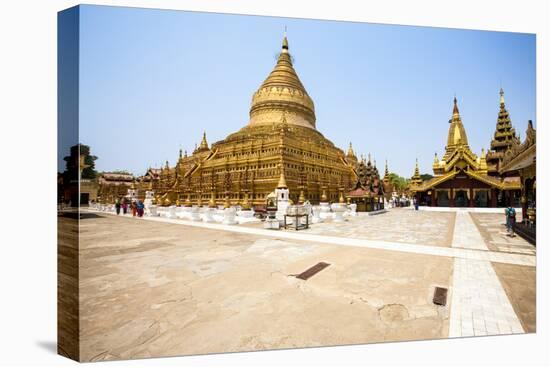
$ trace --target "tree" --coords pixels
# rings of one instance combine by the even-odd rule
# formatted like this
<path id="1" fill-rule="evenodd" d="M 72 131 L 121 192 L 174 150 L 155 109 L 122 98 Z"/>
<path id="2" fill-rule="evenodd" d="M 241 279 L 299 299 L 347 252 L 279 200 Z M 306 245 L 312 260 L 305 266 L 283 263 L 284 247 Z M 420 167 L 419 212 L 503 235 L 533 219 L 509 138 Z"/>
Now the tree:
<path id="1" fill-rule="evenodd" d="M 420 176 L 423 181 L 429 180 L 429 179 L 433 178 L 433 175 L 424 173 L 425 174 L 421 174 Z"/>
<path id="2" fill-rule="evenodd" d="M 95 162 L 98 158 L 90 154 L 90 147 L 82 144 L 78 144 L 71 147 L 69 156 L 64 157 L 66 164 L 65 177 L 71 180 L 78 180 L 79 176 L 78 174 L 81 164 L 83 167 L 80 178 L 87 179 L 93 179 L 97 177 L 97 172 L 95 169 Z"/>
<path id="3" fill-rule="evenodd" d="M 95 169 L 95 162 L 98 158 L 98 157 L 90 154 L 90 147 L 86 145 L 80 144 L 80 156 L 83 157 L 84 168 L 81 174 L 81 178 L 86 179 L 93 179 L 97 177 L 97 172 Z"/>
<path id="4" fill-rule="evenodd" d="M 403 192 L 408 185 L 408 179 L 405 178 L 400 176 L 395 173 L 390 173 L 389 175 L 389 179 L 395 190 L 399 193 Z"/>

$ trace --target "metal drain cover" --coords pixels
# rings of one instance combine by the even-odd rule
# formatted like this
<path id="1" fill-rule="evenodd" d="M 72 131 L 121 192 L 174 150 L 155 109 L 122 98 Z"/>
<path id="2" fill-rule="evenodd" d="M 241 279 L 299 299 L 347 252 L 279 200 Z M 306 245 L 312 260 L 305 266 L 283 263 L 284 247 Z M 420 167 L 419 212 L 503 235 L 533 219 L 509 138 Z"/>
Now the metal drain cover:
<path id="1" fill-rule="evenodd" d="M 435 289 L 433 299 L 433 303 L 437 305 L 445 306 L 447 301 L 447 295 L 448 291 L 447 288 L 437 287 L 435 287 Z"/>
<path id="2" fill-rule="evenodd" d="M 324 269 L 330 265 L 329 263 L 321 262 L 320 262 L 305 271 L 296 276 L 296 278 L 304 280 L 306 280 Z"/>

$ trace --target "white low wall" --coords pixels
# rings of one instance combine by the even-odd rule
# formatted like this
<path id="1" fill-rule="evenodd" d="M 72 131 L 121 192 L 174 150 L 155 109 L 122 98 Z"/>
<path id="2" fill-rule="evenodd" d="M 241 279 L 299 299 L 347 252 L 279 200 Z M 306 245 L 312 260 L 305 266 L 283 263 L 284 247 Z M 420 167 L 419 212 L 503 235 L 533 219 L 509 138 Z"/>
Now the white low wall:
<path id="1" fill-rule="evenodd" d="M 419 210 L 425 211 L 448 212 L 455 212 L 462 211 L 478 213 L 493 213 L 504 214 L 505 208 L 487 208 L 465 207 L 439 207 L 419 206 Z M 517 214 L 522 214 L 522 208 L 515 208 Z"/>

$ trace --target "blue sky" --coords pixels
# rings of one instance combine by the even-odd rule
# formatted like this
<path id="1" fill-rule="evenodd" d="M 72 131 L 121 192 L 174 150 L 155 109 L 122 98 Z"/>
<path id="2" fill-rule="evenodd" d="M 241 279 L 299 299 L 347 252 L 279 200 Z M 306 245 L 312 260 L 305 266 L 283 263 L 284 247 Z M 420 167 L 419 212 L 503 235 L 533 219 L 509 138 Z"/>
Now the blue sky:
<path id="1" fill-rule="evenodd" d="M 535 122 L 535 35 L 525 34 L 266 17 L 96 6 L 82 6 L 80 14 L 80 141 L 91 146 L 92 153 L 99 157 L 95 167 L 99 170 L 125 169 L 142 175 L 149 166 L 157 166 L 167 160 L 174 165 L 180 147 L 191 152 L 205 130 L 209 143 L 220 140 L 248 123 L 251 96 L 273 68 L 286 25 L 295 68 L 315 104 L 318 130 L 344 150 L 351 140 L 358 154 L 372 154 L 382 171 L 385 158 L 391 170 L 406 177 L 412 176 L 416 156 L 423 173 L 430 173 L 435 151 L 442 157 L 455 92 L 471 147 L 476 154 L 488 147 L 494 130 L 498 112 L 499 88 L 503 87 L 512 122 L 523 138 L 529 118 Z"/>

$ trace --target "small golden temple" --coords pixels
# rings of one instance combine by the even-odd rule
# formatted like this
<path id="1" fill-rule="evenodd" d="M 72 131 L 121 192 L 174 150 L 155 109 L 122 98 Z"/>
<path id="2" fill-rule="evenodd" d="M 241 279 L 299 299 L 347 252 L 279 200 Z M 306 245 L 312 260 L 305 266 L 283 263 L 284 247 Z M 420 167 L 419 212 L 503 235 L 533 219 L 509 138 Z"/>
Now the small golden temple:
<path id="1" fill-rule="evenodd" d="M 479 156 L 473 153 L 469 146 L 467 135 L 460 114 L 456 97 L 455 96 L 452 116 L 449 122 L 449 127 L 445 152 L 441 160 L 436 154 L 432 165 L 434 177 L 427 180 L 422 180 L 417 160 L 414 173 L 410 180 L 410 191 L 421 205 L 436 206 L 479 207 L 492 207 L 512 205 L 518 206 L 526 195 L 524 185 L 522 171 L 509 169 L 502 164 L 508 160 L 512 151 L 516 151 L 521 144 L 512 125 L 504 100 L 504 92 L 501 87 L 500 94 L 500 110 L 498 115 L 495 133 L 490 145 L 491 149 L 487 153 L 483 148 Z M 535 135 L 530 122 L 527 134 L 531 137 Z"/>
<path id="2" fill-rule="evenodd" d="M 156 203 L 162 205 L 200 205 L 219 206 L 240 205 L 244 208 L 265 206 L 266 197 L 277 188 L 289 188 L 291 201 L 300 203 L 306 201 L 313 203 L 342 201 L 343 193 L 348 192 L 357 181 L 358 177 L 356 171 L 358 160 L 350 144 L 347 153 L 337 147 L 317 130 L 314 103 L 294 70 L 286 35 L 282 43 L 282 48 L 274 68 L 252 97 L 248 124 L 222 140 L 209 145 L 205 132 L 199 146 L 190 154 L 180 151 L 176 166 L 170 166 L 168 162 L 159 170 L 153 168 L 137 180 L 136 187 L 141 198 L 146 191 L 154 191 Z"/>

